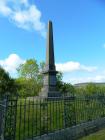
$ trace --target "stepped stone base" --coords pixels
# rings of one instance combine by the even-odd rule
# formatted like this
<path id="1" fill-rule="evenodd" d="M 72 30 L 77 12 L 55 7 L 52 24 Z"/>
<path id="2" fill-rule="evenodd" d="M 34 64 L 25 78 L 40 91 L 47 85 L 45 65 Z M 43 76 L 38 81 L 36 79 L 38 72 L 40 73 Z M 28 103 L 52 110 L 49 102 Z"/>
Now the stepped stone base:
<path id="1" fill-rule="evenodd" d="M 61 97 L 61 93 L 58 91 L 52 91 L 42 90 L 42 92 L 38 95 L 41 97 L 46 97 L 44 98 L 51 97 Z"/>
<path id="2" fill-rule="evenodd" d="M 40 93 L 39 94 L 40 97 L 46 97 L 44 98 L 51 97 L 61 97 L 61 94 L 58 90 L 57 92 L 56 86 L 51 86 L 45 85 L 42 89 Z"/>

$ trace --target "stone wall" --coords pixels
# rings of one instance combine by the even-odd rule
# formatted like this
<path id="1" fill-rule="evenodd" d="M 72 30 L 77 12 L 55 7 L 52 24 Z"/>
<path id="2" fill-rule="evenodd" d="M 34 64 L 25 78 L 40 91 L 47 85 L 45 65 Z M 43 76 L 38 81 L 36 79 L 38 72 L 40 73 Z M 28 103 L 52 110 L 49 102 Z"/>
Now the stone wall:
<path id="1" fill-rule="evenodd" d="M 58 131 L 56 131 L 53 133 L 51 133 L 47 135 L 42 135 L 44 136 L 34 138 L 33 140 L 77 140 L 82 137 L 90 134 L 91 133 L 95 132 L 105 127 L 105 116 L 104 118 L 100 118 L 93 121 L 91 121 L 84 123 L 68 128 L 63 129 Z"/>

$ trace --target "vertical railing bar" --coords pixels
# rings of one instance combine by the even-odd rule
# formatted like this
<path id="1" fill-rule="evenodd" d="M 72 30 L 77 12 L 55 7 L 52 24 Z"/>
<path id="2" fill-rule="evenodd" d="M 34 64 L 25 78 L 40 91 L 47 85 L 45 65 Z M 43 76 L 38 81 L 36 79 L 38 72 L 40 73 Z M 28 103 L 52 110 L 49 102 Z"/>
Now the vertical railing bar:
<path id="1" fill-rule="evenodd" d="M 72 99 L 69 100 L 69 98 L 67 96 L 68 112 L 70 110 L 71 112 L 71 116 L 73 112 L 71 110 L 72 109 Z M 68 114 L 68 121 L 70 122 L 67 124 L 67 127 L 71 127 L 73 125 L 71 123 L 72 122 L 72 115 L 70 119 Z M 71 120 L 70 120 L 71 119 Z"/>
<path id="2" fill-rule="evenodd" d="M 33 96 L 32 105 L 32 140 L 33 140 L 34 130 L 34 98 Z"/>
<path id="3" fill-rule="evenodd" d="M 9 101 L 10 105 L 9 103 L 10 113 L 11 111 L 10 116 L 10 120 L 9 125 L 11 126 L 7 126 L 11 128 L 12 126 L 12 119 L 13 107 L 13 102 L 14 101 L 10 100 Z M 12 139 L 12 132 L 10 132 L 10 139 Z"/>
<path id="4" fill-rule="evenodd" d="M 96 104 L 96 99 L 94 99 L 94 109 L 95 107 L 94 112 L 94 120 L 96 117 L 95 118 L 96 115 L 96 106 L 95 102 Z"/>
<path id="5" fill-rule="evenodd" d="M 56 105 L 56 111 L 57 121 L 57 125 L 56 129 L 57 131 L 59 126 L 59 122 L 58 118 L 59 120 L 58 115 L 58 100 L 57 98 Z"/>
<path id="6" fill-rule="evenodd" d="M 54 100 L 51 100 L 52 104 L 52 113 L 53 111 L 52 116 L 52 132 L 54 132 Z"/>
<path id="7" fill-rule="evenodd" d="M 74 101 L 75 111 L 75 122 L 77 125 L 77 108 L 76 105 L 77 101 L 76 97 Z"/>
<path id="8" fill-rule="evenodd" d="M 92 115 L 91 117 L 92 113 L 91 114 L 92 110 L 91 112 L 92 106 L 92 97 L 89 97 L 90 103 L 89 114 L 90 114 L 89 119 L 90 122 L 92 119 Z"/>
<path id="9" fill-rule="evenodd" d="M 56 131 L 58 126 L 57 114 L 57 98 L 56 100 Z"/>
<path id="10" fill-rule="evenodd" d="M 92 117 L 94 120 L 94 99 L 92 97 Z"/>
<path id="11" fill-rule="evenodd" d="M 48 116 L 48 110 L 49 106 L 48 102 L 49 104 L 49 99 L 47 99 L 47 135 L 48 133 L 49 128 L 48 125 L 49 125 L 48 120 L 49 119 Z"/>
<path id="12" fill-rule="evenodd" d="M 36 108 L 36 99 L 35 97 L 33 103 L 34 101 L 33 105 L 34 103 L 34 117 L 33 122 L 34 120 L 33 127 L 33 135 L 35 138 L 36 134 L 36 126 L 35 128 L 36 122 L 36 110 L 35 112 Z"/>
<path id="13" fill-rule="evenodd" d="M 83 99 L 81 99 L 81 122 L 83 122 L 83 110 L 82 112 L 83 108 Z"/>
<path id="14" fill-rule="evenodd" d="M 76 115 L 76 124 L 78 124 L 78 108 L 76 107 L 78 107 L 77 103 L 78 105 L 78 100 L 79 99 L 75 98 L 75 103 Z"/>
<path id="15" fill-rule="evenodd" d="M 61 129 L 61 99 L 59 99 L 59 105 L 58 103 L 59 109 L 59 129 Z"/>
<path id="16" fill-rule="evenodd" d="M 61 116 L 60 111 L 60 98 L 58 101 L 58 108 L 59 114 L 58 112 L 58 117 L 59 121 L 58 119 L 59 124 L 58 122 L 59 126 L 58 124 L 59 127 L 58 128 L 60 131 L 60 121 L 61 117 L 60 114 Z"/>
<path id="17" fill-rule="evenodd" d="M 78 110 L 79 108 L 78 117 L 78 124 L 80 120 L 79 121 L 80 116 L 80 112 L 79 114 L 80 110 L 80 106 L 79 99 L 78 100 Z"/>
<path id="18" fill-rule="evenodd" d="M 8 105 L 8 99 L 6 99 L 6 103 L 5 116 L 5 125 L 4 123 L 5 127 L 4 128 L 8 127 L 7 126 L 7 117 Z M 4 130 L 4 140 L 5 138 L 5 131 L 7 130 Z"/>
<path id="19" fill-rule="evenodd" d="M 84 104 L 83 99 L 81 99 L 82 105 L 82 109 L 83 111 L 84 109 Z M 82 121 L 83 123 L 84 120 L 84 114 L 82 110 Z"/>
<path id="20" fill-rule="evenodd" d="M 94 118 L 95 120 L 96 112 L 96 105 L 95 102 L 96 104 L 96 99 L 94 99 Z"/>
<path id="21" fill-rule="evenodd" d="M 91 120 L 95 119 L 94 118 L 93 113 L 93 98 L 91 98 Z"/>
<path id="22" fill-rule="evenodd" d="M 66 108 L 65 110 L 65 105 L 66 101 L 64 96 L 64 130 L 66 127 L 66 117 L 65 119 L 66 115 L 65 117 Z"/>
<path id="23" fill-rule="evenodd" d="M 50 101 L 50 132 L 52 132 L 52 114 L 51 105 L 52 101 Z"/>
<path id="24" fill-rule="evenodd" d="M 21 140 L 21 106 L 22 104 L 20 99 L 20 102 L 19 107 L 20 105 L 19 111 L 20 109 L 19 114 L 20 112 L 19 117 L 19 140 Z"/>
<path id="25" fill-rule="evenodd" d="M 41 97 L 40 99 L 40 130 L 39 128 L 40 132 L 40 137 L 41 135 L 41 130 L 42 132 L 41 127 Z"/>
<path id="26" fill-rule="evenodd" d="M 65 121 L 64 112 L 64 97 L 62 97 L 62 125 L 64 130 L 65 125 Z"/>
<path id="27" fill-rule="evenodd" d="M 29 136 L 29 131 L 30 133 L 29 128 L 30 128 L 29 123 L 30 119 L 29 121 L 30 117 L 29 119 L 30 111 L 30 99 L 28 99 L 28 138 Z"/>
<path id="28" fill-rule="evenodd" d="M 14 140 L 16 139 L 16 134 L 17 130 L 16 127 L 17 129 L 17 103 L 18 99 L 16 98 L 15 102 L 15 106 L 14 106 L 16 110 L 15 111 L 16 115 L 15 113 L 15 129 L 16 131 L 14 131 Z"/>
<path id="29" fill-rule="evenodd" d="M 7 104 L 7 100 L 5 100 L 5 105 L 4 102 L 2 107 L 2 103 L 0 103 L 1 109 L 1 110 L 3 114 L 2 114 L 4 118 L 3 123 L 3 137 L 5 137 L 5 129 L 6 117 Z M 2 110 L 3 107 L 3 112 Z"/>
<path id="30" fill-rule="evenodd" d="M 75 121 L 74 119 L 74 125 L 76 125 L 76 108 L 75 103 L 76 101 L 75 96 L 73 100 L 74 104 L 73 102 L 74 108 L 74 117 Z"/>
<path id="31" fill-rule="evenodd" d="M 85 99 L 83 99 L 84 105 L 84 122 L 86 118 L 86 113 L 85 109 L 86 107 L 86 103 Z"/>
<path id="32" fill-rule="evenodd" d="M 43 133 L 45 133 L 45 99 L 43 99 L 43 100 L 42 113 L 42 117 L 43 115 L 42 119 L 42 123 Z"/>
<path id="33" fill-rule="evenodd" d="M 56 131 L 58 126 L 58 122 L 57 118 L 58 120 L 57 115 L 58 115 L 57 110 L 57 102 L 58 102 L 56 97 Z"/>
<path id="34" fill-rule="evenodd" d="M 25 132 L 26 124 L 25 126 L 26 116 L 26 98 L 25 98 L 23 106 L 24 108 L 24 114 L 23 121 L 24 127 L 23 125 L 24 128 L 23 133 L 23 137 L 25 140 L 25 136 L 26 130 Z"/>
<path id="35" fill-rule="evenodd" d="M 80 99 L 78 99 L 79 112 L 78 115 L 78 123 L 80 123 L 80 113 L 81 115 L 80 110 L 81 110 Z"/>
<path id="36" fill-rule="evenodd" d="M 61 128 L 61 99 L 59 97 L 58 107 L 59 105 L 59 131 Z"/>
<path id="37" fill-rule="evenodd" d="M 77 126 L 77 100 L 76 97 L 74 103 L 75 101 L 75 120 Z"/>
<path id="38" fill-rule="evenodd" d="M 37 119 L 38 107 L 38 100 L 36 98 L 36 105 L 35 103 L 36 106 L 35 107 L 36 111 L 35 109 L 36 117 L 36 127 L 35 132 L 36 130 L 36 137 L 38 133 L 37 128 L 38 128 L 37 125 Z"/>
<path id="39" fill-rule="evenodd" d="M 82 121 L 82 110 L 81 112 L 82 108 L 82 102 L 80 97 L 80 124 Z"/>
<path id="40" fill-rule="evenodd" d="M 29 104 L 29 135 L 31 138 L 31 98 L 28 100 L 30 101 Z"/>
<path id="41" fill-rule="evenodd" d="M 102 106 L 103 110 L 102 115 L 104 118 L 104 98 L 103 96 L 102 102 Z"/>
<path id="42" fill-rule="evenodd" d="M 58 131 L 60 128 L 60 99 L 58 99 Z"/>
<path id="43" fill-rule="evenodd" d="M 96 100 L 96 116 L 97 116 L 98 104 L 97 97 Z"/>

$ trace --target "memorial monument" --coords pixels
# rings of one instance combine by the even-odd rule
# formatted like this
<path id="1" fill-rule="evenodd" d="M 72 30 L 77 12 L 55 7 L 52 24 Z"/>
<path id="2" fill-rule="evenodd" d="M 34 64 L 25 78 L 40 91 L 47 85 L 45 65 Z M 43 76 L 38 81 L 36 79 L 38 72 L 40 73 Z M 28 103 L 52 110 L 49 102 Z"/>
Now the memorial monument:
<path id="1" fill-rule="evenodd" d="M 58 90 L 57 92 L 56 86 L 57 80 L 56 75 L 57 73 L 55 65 L 54 53 L 54 49 L 53 36 L 53 31 L 52 22 L 50 21 L 48 22 L 48 26 L 47 41 L 46 56 L 46 62 L 45 67 L 43 71 L 44 78 L 44 82 L 42 90 L 40 94 L 40 96 L 47 97 L 60 97 L 61 95 L 61 94 Z"/>

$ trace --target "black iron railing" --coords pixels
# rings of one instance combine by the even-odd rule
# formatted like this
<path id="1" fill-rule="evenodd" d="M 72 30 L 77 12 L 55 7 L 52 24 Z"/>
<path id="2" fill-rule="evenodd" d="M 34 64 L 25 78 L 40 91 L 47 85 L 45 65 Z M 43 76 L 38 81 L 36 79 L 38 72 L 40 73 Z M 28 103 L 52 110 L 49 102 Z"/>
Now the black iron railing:
<path id="1" fill-rule="evenodd" d="M 9 137 L 5 140 L 11 140 L 11 138 L 15 140 L 19 140 L 32 139 L 37 136 L 42 136 L 40 135 L 46 134 L 70 127 L 81 123 L 97 119 L 105 116 L 105 97 L 103 96 L 97 96 L 91 97 L 93 96 L 86 97 L 84 96 L 80 97 L 74 96 L 76 97 L 71 97 L 51 98 L 40 98 L 34 97 L 23 99 L 18 99 L 18 101 L 14 100 L 9 100 L 8 103 L 7 111 L 8 117 L 7 115 L 5 125 L 9 128 L 5 130 L 5 135 Z M 16 131 L 15 132 L 15 133 L 12 132 Z M 10 134 L 8 135 L 6 135 L 6 134 Z"/>

